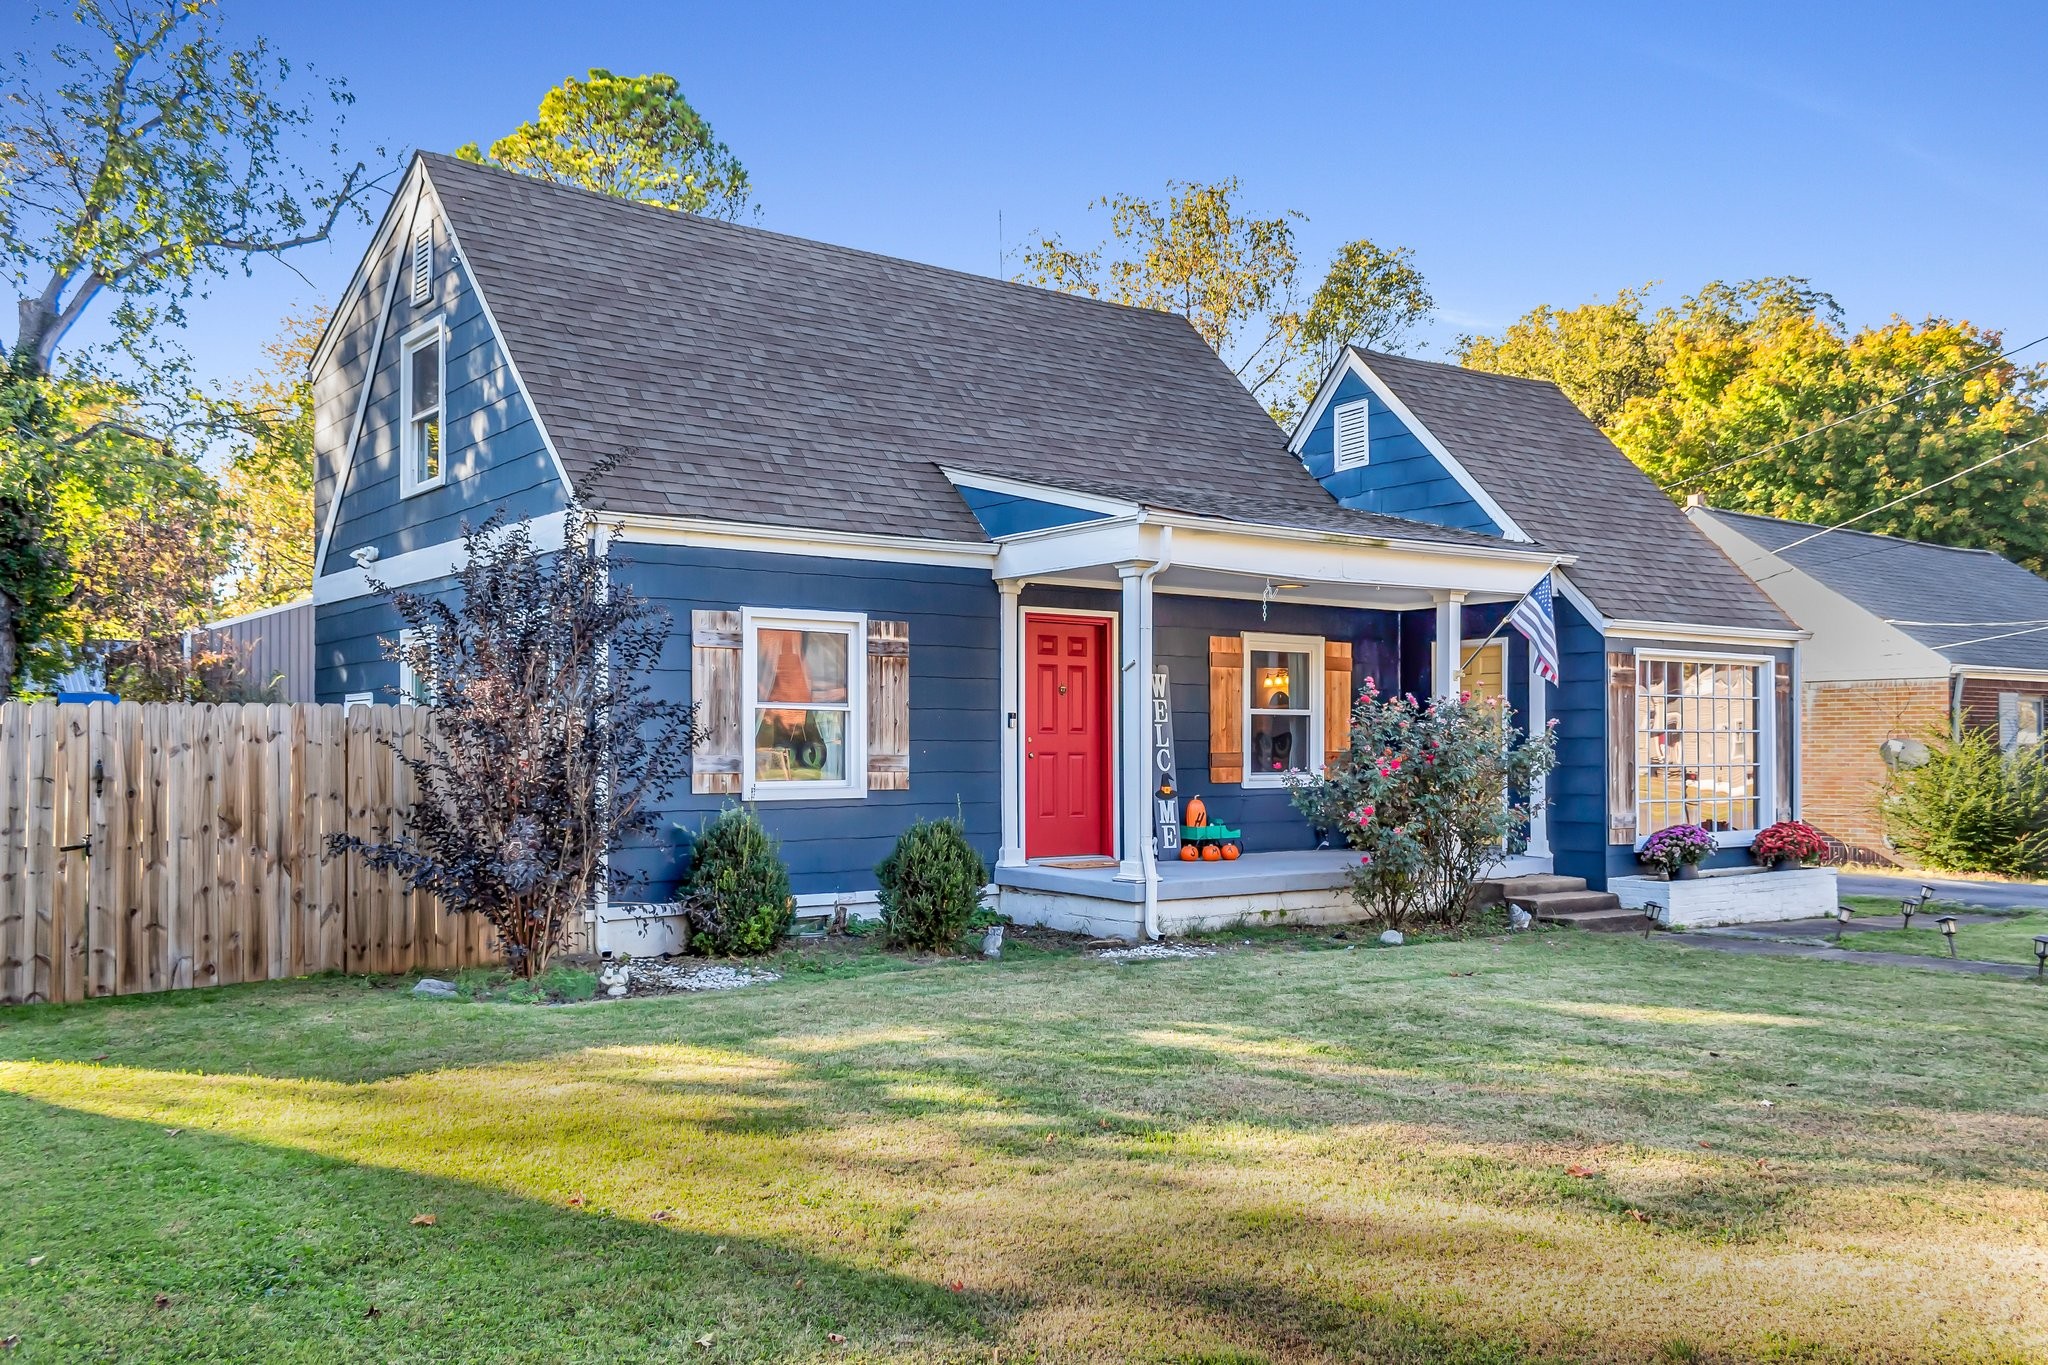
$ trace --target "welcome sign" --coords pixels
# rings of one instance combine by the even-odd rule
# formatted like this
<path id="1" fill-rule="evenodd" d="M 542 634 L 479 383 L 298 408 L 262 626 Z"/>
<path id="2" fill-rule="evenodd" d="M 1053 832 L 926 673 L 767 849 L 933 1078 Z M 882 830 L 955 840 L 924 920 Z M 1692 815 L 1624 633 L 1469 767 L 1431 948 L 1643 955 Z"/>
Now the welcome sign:
<path id="1" fill-rule="evenodd" d="M 1153 673 L 1150 703 L 1150 752 L 1153 775 L 1156 825 L 1155 847 L 1158 854 L 1175 855 L 1181 843 L 1180 802 L 1176 768 L 1168 668 L 1159 664 Z"/>

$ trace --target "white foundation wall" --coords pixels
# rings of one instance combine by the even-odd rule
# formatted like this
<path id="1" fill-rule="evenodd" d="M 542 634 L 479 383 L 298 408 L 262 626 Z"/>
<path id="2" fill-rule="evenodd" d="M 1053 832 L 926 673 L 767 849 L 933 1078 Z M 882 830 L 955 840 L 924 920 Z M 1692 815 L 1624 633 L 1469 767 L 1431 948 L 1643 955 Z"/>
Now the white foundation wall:
<path id="1" fill-rule="evenodd" d="M 1705 873 L 1693 880 L 1669 881 L 1644 877 L 1611 877 L 1607 887 L 1627 909 L 1657 908 L 1657 923 L 1668 928 L 1711 927 L 1778 921 L 1833 917 L 1838 903 L 1836 871 L 1830 867 L 1780 871 L 1737 869 Z"/>

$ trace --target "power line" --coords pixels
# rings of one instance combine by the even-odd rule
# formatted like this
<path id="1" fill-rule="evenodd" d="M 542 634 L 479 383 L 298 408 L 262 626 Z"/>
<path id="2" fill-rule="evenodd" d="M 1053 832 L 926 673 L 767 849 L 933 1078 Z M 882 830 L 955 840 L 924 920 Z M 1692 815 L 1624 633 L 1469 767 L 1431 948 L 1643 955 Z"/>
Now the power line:
<path id="1" fill-rule="evenodd" d="M 2048 627 L 2048 619 L 2039 618 L 2022 620 L 1992 621 L 1921 621 L 1892 618 L 1882 618 L 1887 624 L 1928 628 L 1994 628 L 2032 626 Z"/>
<path id="2" fill-rule="evenodd" d="M 1662 491 L 1670 492 L 1688 487 L 1727 469 L 1771 453 L 1908 399 L 1917 397 L 1941 385 L 1963 377 L 2025 351 L 2048 340 L 2047 334 L 1959 371 L 1936 378 L 1919 387 L 1879 401 L 1858 411 L 1810 429 L 1669 484 L 1659 485 Z"/>
<path id="3" fill-rule="evenodd" d="M 2033 634 L 2043 631 L 2048 631 L 2048 624 L 2041 624 L 2025 630 L 2020 630 L 1956 641 L 1935 643 L 1932 647 L 1941 650 L 1946 650 Z"/>
<path id="4" fill-rule="evenodd" d="M 1888 502 L 1777 548 L 1773 553 L 1782 556 L 1785 552 L 1883 511 L 1984 468 L 2012 454 L 2048 439 L 2048 432 L 2002 450 L 1992 456 L 1952 475 L 1914 489 Z"/>

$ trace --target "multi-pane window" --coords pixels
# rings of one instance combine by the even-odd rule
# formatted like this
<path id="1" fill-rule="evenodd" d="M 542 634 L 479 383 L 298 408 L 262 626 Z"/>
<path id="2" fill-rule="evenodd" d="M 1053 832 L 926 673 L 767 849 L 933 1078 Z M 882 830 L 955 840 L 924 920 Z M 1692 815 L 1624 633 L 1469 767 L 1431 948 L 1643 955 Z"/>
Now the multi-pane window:
<path id="1" fill-rule="evenodd" d="M 1322 760 L 1316 744 L 1320 731 L 1323 649 L 1319 637 L 1245 636 L 1246 724 L 1244 729 L 1246 748 L 1244 785 L 1280 785 L 1291 772 L 1297 774 L 1318 769 Z"/>
<path id="2" fill-rule="evenodd" d="M 748 612 L 745 652 L 748 746 L 746 756 L 747 788 L 757 797 L 864 790 L 866 720 L 862 707 L 865 625 L 859 618 L 816 618 Z"/>
<path id="3" fill-rule="evenodd" d="M 1637 703 L 1636 747 L 1638 828 L 1644 835 L 1675 824 L 1697 824 L 1714 831 L 1750 831 L 1760 827 L 1764 742 L 1760 700 L 1761 670 L 1757 664 L 1642 656 L 1637 659 Z"/>
<path id="4" fill-rule="evenodd" d="M 438 325 L 408 339 L 403 352 L 402 396 L 404 412 L 402 435 L 402 492 L 409 495 L 442 484 L 444 471 L 442 438 L 443 392 L 445 384 L 445 339 Z"/>

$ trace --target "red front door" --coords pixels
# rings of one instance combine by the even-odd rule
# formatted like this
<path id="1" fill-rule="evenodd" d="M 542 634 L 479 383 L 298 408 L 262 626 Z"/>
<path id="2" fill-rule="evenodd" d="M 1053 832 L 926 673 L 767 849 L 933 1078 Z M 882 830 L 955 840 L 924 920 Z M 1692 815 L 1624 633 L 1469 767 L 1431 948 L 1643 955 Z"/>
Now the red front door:
<path id="1" fill-rule="evenodd" d="M 1026 854 L 1031 857 L 1113 854 L 1110 795 L 1112 739 L 1108 694 L 1109 621 L 1101 618 L 1027 615 L 1025 620 Z"/>

